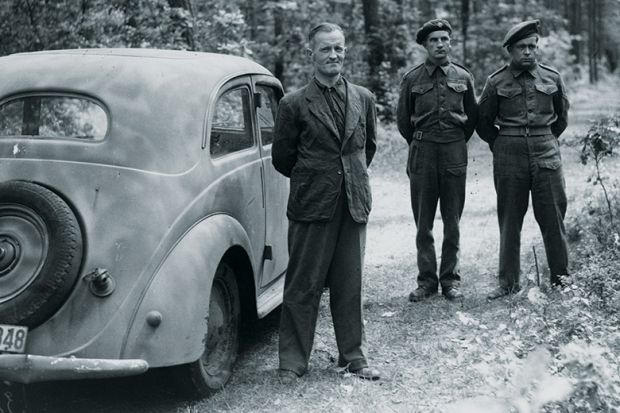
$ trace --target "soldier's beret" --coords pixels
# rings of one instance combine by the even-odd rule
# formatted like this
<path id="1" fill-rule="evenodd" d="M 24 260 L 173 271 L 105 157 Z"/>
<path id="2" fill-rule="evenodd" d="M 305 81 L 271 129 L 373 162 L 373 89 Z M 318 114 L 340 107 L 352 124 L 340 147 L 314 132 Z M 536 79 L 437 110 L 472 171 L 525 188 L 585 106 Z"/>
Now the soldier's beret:
<path id="1" fill-rule="evenodd" d="M 539 32 L 540 20 L 529 20 L 517 24 L 510 29 L 505 35 L 503 43 L 503 48 L 511 45 L 522 39 L 526 38 L 534 34 L 538 34 Z"/>
<path id="2" fill-rule="evenodd" d="M 431 32 L 438 31 L 447 31 L 450 35 L 452 32 L 452 28 L 448 21 L 443 19 L 433 19 L 423 24 L 421 28 L 417 30 L 416 37 L 416 42 L 419 44 L 423 44 L 427 37 Z"/>

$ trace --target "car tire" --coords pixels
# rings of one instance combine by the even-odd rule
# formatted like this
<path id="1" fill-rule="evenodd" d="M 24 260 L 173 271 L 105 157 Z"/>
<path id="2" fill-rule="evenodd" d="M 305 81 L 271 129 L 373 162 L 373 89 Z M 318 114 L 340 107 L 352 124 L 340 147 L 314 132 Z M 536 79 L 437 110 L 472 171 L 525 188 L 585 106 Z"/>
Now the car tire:
<path id="1" fill-rule="evenodd" d="M 232 375 L 233 367 L 237 357 L 239 347 L 240 321 L 240 296 L 234 271 L 227 263 L 220 263 L 216 271 L 211 291 L 204 352 L 199 359 L 192 363 L 178 366 L 176 373 L 177 384 L 182 392 L 192 398 L 201 398 L 208 397 L 222 389 Z"/>
<path id="2" fill-rule="evenodd" d="M 66 300 L 78 277 L 83 245 L 81 230 L 75 215 L 65 201 L 49 189 L 34 183 L 22 181 L 9 181 L 0 183 L 0 323 L 23 325 L 30 327 L 36 327 L 52 316 Z"/>

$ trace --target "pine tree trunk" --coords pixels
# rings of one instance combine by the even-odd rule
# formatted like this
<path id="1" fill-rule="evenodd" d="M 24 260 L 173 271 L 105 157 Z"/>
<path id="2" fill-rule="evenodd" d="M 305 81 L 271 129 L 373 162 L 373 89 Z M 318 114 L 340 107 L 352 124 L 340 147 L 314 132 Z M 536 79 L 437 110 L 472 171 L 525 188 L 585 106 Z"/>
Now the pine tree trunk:
<path id="1" fill-rule="evenodd" d="M 568 21 L 568 30 L 571 35 L 576 36 L 582 36 L 583 29 L 582 20 L 583 13 L 582 12 L 582 0 L 567 0 L 566 10 L 565 15 Z M 583 40 L 574 37 L 571 41 L 572 48 L 571 49 L 571 53 L 575 58 L 575 63 L 579 64 L 583 63 L 582 44 Z"/>
<path id="2" fill-rule="evenodd" d="M 462 37 L 462 50 L 463 62 L 466 66 L 468 63 L 467 43 L 468 37 L 468 30 L 470 15 L 470 0 L 461 0 L 461 15 Z"/>
<path id="3" fill-rule="evenodd" d="M 365 28 L 366 40 L 368 50 L 367 55 L 367 61 L 369 68 L 369 84 L 370 88 L 376 95 L 380 102 L 385 94 L 385 90 L 382 86 L 380 76 L 380 70 L 383 60 L 383 53 L 382 40 L 379 33 L 380 25 L 379 0 L 363 0 L 364 28 Z"/>
<path id="4" fill-rule="evenodd" d="M 274 17 L 274 37 L 276 44 L 282 35 L 283 31 L 283 23 L 282 10 L 278 7 L 273 8 Z M 283 84 L 284 70 L 284 57 L 282 52 L 278 52 L 275 57 L 274 68 L 274 73 L 275 77 L 279 79 Z"/>

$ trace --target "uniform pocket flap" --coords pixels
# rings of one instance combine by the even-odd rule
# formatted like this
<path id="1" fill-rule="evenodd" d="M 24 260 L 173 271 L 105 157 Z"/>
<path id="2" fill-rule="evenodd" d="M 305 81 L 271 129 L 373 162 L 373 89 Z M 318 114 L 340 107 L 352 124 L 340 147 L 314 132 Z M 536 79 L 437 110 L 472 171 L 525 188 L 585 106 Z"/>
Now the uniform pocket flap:
<path id="1" fill-rule="evenodd" d="M 447 168 L 446 170 L 450 175 L 457 176 L 463 176 L 466 172 L 466 170 L 467 166 L 465 165 L 462 166 L 454 167 Z"/>
<path id="2" fill-rule="evenodd" d="M 498 88 L 497 91 L 497 95 L 502 97 L 511 98 L 516 96 L 522 93 L 522 90 L 519 88 Z"/>
<path id="3" fill-rule="evenodd" d="M 462 93 L 466 91 L 468 88 L 466 84 L 462 83 L 452 82 L 448 82 L 447 85 L 448 87 L 458 93 Z"/>
<path id="4" fill-rule="evenodd" d="M 539 167 L 542 168 L 546 169 L 555 170 L 559 169 L 561 165 L 561 160 L 555 159 L 553 160 L 543 160 L 539 161 Z"/>
<path id="5" fill-rule="evenodd" d="M 412 93 L 419 94 L 423 94 L 427 92 L 433 88 L 433 84 L 431 83 L 424 83 L 426 84 L 414 85 L 412 88 Z"/>
<path id="6" fill-rule="evenodd" d="M 545 94 L 551 95 L 558 91 L 558 87 L 556 85 L 552 84 L 536 84 L 535 86 L 536 90 Z"/>

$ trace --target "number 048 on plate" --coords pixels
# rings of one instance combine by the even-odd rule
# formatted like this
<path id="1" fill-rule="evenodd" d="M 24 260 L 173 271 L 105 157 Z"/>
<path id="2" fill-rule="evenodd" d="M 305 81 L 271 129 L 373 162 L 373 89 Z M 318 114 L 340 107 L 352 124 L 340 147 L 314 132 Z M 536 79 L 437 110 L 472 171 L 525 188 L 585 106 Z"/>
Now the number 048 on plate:
<path id="1" fill-rule="evenodd" d="M 0 352 L 23 353 L 25 350 L 28 328 L 23 326 L 10 325 L 0 324 Z"/>

